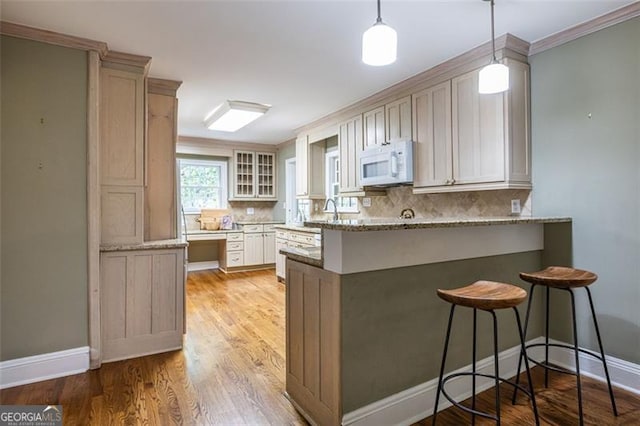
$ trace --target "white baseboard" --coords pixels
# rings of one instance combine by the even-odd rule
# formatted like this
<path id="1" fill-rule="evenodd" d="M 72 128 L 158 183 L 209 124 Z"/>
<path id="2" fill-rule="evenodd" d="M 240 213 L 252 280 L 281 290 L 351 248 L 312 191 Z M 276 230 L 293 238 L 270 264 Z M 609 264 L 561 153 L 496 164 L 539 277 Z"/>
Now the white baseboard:
<path id="1" fill-rule="evenodd" d="M 605 355 L 612 385 L 633 393 L 640 395 L 640 365 L 607 355 Z M 604 371 L 602 364 L 599 360 L 583 353 L 579 353 L 579 358 L 581 374 L 600 381 L 606 382 Z M 575 371 L 575 359 L 574 352 L 570 349 L 550 347 L 549 356 L 552 363 L 570 370 Z M 562 342 L 550 339 L 550 343 L 559 344 L 567 344 Z"/>
<path id="2" fill-rule="evenodd" d="M 0 389 L 71 375 L 86 372 L 89 368 L 89 346 L 77 348 L 44 354 L 21 358 L 0 362 Z"/>
<path id="3" fill-rule="evenodd" d="M 432 415 L 435 401 L 438 379 L 436 378 L 360 408 L 344 415 L 342 421 L 344 426 L 385 425 L 409 425 Z M 640 395 L 640 365 L 606 355 L 607 364 L 613 385 Z M 500 373 L 501 378 L 513 378 L 516 374 L 519 352 L 519 347 L 514 347 L 499 353 Z M 600 361 L 580 352 L 581 374 L 605 382 L 604 372 Z M 455 401 L 463 401 L 471 396 L 470 379 L 458 378 L 447 382 L 447 392 Z M 549 353 L 549 362 L 575 371 L 574 353 L 569 349 L 551 347 Z M 493 374 L 493 356 L 477 361 L 477 371 L 484 374 Z M 477 393 L 490 388 L 494 385 L 493 379 L 477 378 Z M 544 347 L 528 349 L 529 356 L 539 361 L 544 358 Z M 452 404 L 441 394 L 438 411 L 448 408 Z M 543 336 L 527 341 L 527 345 L 545 342 Z M 447 374 L 472 370 L 470 364 Z M 550 343 L 563 344 L 561 342 L 550 339 Z"/>
<path id="4" fill-rule="evenodd" d="M 218 269 L 219 267 L 219 261 L 207 261 L 205 262 L 189 262 L 188 265 L 188 272 L 204 270 L 213 269 Z"/>

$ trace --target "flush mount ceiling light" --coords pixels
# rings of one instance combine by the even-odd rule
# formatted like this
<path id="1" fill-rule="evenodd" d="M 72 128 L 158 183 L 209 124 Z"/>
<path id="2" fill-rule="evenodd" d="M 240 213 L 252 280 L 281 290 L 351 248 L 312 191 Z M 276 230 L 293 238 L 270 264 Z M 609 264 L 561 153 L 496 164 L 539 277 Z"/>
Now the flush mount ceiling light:
<path id="1" fill-rule="evenodd" d="M 363 35 L 362 42 L 362 60 L 365 64 L 375 66 L 381 66 L 390 64 L 396 61 L 397 47 L 397 35 L 395 30 L 384 23 L 381 18 L 380 4 L 380 0 L 377 0 L 377 19 L 373 26 L 366 31 Z"/>
<path id="2" fill-rule="evenodd" d="M 492 53 L 492 58 L 491 63 L 482 69 L 479 74 L 479 93 L 484 94 L 490 94 L 502 92 L 509 89 L 509 68 L 496 60 L 495 47 L 494 20 L 494 0 L 482 0 L 485 1 L 490 1 L 491 9 L 491 31 Z"/>
<path id="3" fill-rule="evenodd" d="M 271 105 L 262 104 L 240 101 L 231 101 L 229 100 L 220 105 L 205 117 L 204 122 L 205 126 L 209 129 L 227 132 L 234 132 L 245 126 L 260 117 L 268 111 Z"/>

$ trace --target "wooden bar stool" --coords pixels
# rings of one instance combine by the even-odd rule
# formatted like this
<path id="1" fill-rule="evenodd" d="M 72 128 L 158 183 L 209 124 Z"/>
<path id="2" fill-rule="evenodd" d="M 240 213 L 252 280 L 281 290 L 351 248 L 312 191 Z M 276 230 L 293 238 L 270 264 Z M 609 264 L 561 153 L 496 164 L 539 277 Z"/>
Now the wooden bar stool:
<path id="1" fill-rule="evenodd" d="M 475 424 L 475 415 L 495 420 L 500 426 L 500 394 L 499 383 L 503 382 L 521 390 L 530 397 L 535 418 L 536 425 L 539 425 L 539 418 L 528 365 L 528 359 L 524 357 L 529 383 L 528 390 L 515 383 L 499 377 L 498 346 L 497 320 L 494 310 L 512 308 L 515 313 L 520 341 L 521 351 L 525 350 L 524 340 L 519 313 L 516 308 L 527 296 L 526 291 L 513 285 L 489 281 L 478 281 L 465 287 L 449 290 L 437 290 L 438 297 L 452 304 L 449 317 L 434 409 L 431 423 L 435 426 L 440 392 L 454 405 L 472 415 L 472 423 Z M 457 305 L 473 308 L 473 328 L 472 371 L 450 374 L 444 378 L 444 373 L 454 311 Z M 493 320 L 494 348 L 494 367 L 495 375 L 487 375 L 476 372 L 476 337 L 477 313 L 478 309 L 489 312 L 492 316 Z M 476 400 L 475 396 L 477 376 L 495 379 L 495 396 L 496 414 L 494 415 L 476 410 Z M 453 400 L 447 393 L 444 386 L 447 381 L 460 376 L 472 376 L 472 404 L 471 409 Z"/>
<path id="2" fill-rule="evenodd" d="M 597 275 L 589 271 L 559 266 L 552 266 L 540 271 L 531 273 L 519 273 L 521 279 L 531 283 L 530 293 L 525 320 L 524 336 L 526 336 L 533 297 L 535 287 L 539 285 L 546 288 L 545 339 L 545 343 L 527 345 L 524 352 L 521 352 L 518 368 L 518 376 L 520 372 L 522 359 L 528 359 L 545 369 L 545 388 L 548 387 L 548 374 L 549 370 L 575 375 L 577 380 L 578 406 L 579 411 L 580 425 L 584 423 L 579 360 L 579 352 L 584 353 L 601 361 L 603 365 L 614 415 L 618 415 L 617 409 L 604 353 L 603 347 L 590 290 L 588 286 L 597 280 Z M 551 288 L 567 291 L 570 295 L 571 301 L 572 319 L 574 346 L 559 344 L 549 343 L 549 297 Z M 580 348 L 578 344 L 574 288 L 584 287 L 587 293 L 598 342 L 600 354 Z M 560 368 L 549 364 L 549 347 L 559 347 L 574 350 L 576 372 Z M 539 362 L 525 355 L 528 347 L 545 347 L 545 362 Z M 518 387 L 515 387 L 512 402 L 515 403 Z"/>

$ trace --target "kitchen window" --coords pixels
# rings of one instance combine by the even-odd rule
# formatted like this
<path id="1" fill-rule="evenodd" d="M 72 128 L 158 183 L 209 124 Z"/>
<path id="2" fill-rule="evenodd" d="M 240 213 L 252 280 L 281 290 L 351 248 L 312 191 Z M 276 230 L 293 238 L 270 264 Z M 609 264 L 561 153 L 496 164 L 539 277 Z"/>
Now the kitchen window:
<path id="1" fill-rule="evenodd" d="M 335 151 L 327 152 L 325 159 L 326 171 L 325 169 L 326 182 L 325 187 L 327 199 L 332 198 L 336 203 L 338 212 L 345 213 L 358 213 L 357 206 L 357 197 L 344 197 L 339 195 L 340 164 L 339 153 L 336 149 Z"/>
<path id="2" fill-rule="evenodd" d="M 183 159 L 179 159 L 179 176 L 180 198 L 185 213 L 200 213 L 201 209 L 223 209 L 227 207 L 227 163 L 223 161 Z"/>

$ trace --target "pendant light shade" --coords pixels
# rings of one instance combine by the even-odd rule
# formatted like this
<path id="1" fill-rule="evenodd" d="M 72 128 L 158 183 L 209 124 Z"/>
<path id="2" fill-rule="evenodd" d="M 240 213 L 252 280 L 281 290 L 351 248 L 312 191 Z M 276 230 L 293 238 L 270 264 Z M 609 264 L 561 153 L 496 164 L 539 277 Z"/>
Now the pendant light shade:
<path id="1" fill-rule="evenodd" d="M 491 63 L 482 69 L 479 74 L 479 94 L 491 94 L 503 92 L 509 89 L 509 67 L 499 63 L 496 57 L 495 52 L 494 14 L 494 0 L 483 0 L 486 1 L 490 1 L 491 7 L 491 30 L 492 52 L 492 58 Z"/>
<path id="2" fill-rule="evenodd" d="M 479 72 L 479 93 L 484 94 L 500 93 L 509 89 L 509 68 L 497 62 L 486 66 Z"/>
<path id="3" fill-rule="evenodd" d="M 384 23 L 381 18 L 380 11 L 380 0 L 377 1 L 378 11 L 378 16 L 376 21 L 373 26 L 366 31 L 363 35 L 362 42 L 362 60 L 365 64 L 375 66 L 381 66 L 390 64 L 395 62 L 397 54 L 397 34 L 395 30 Z"/>

